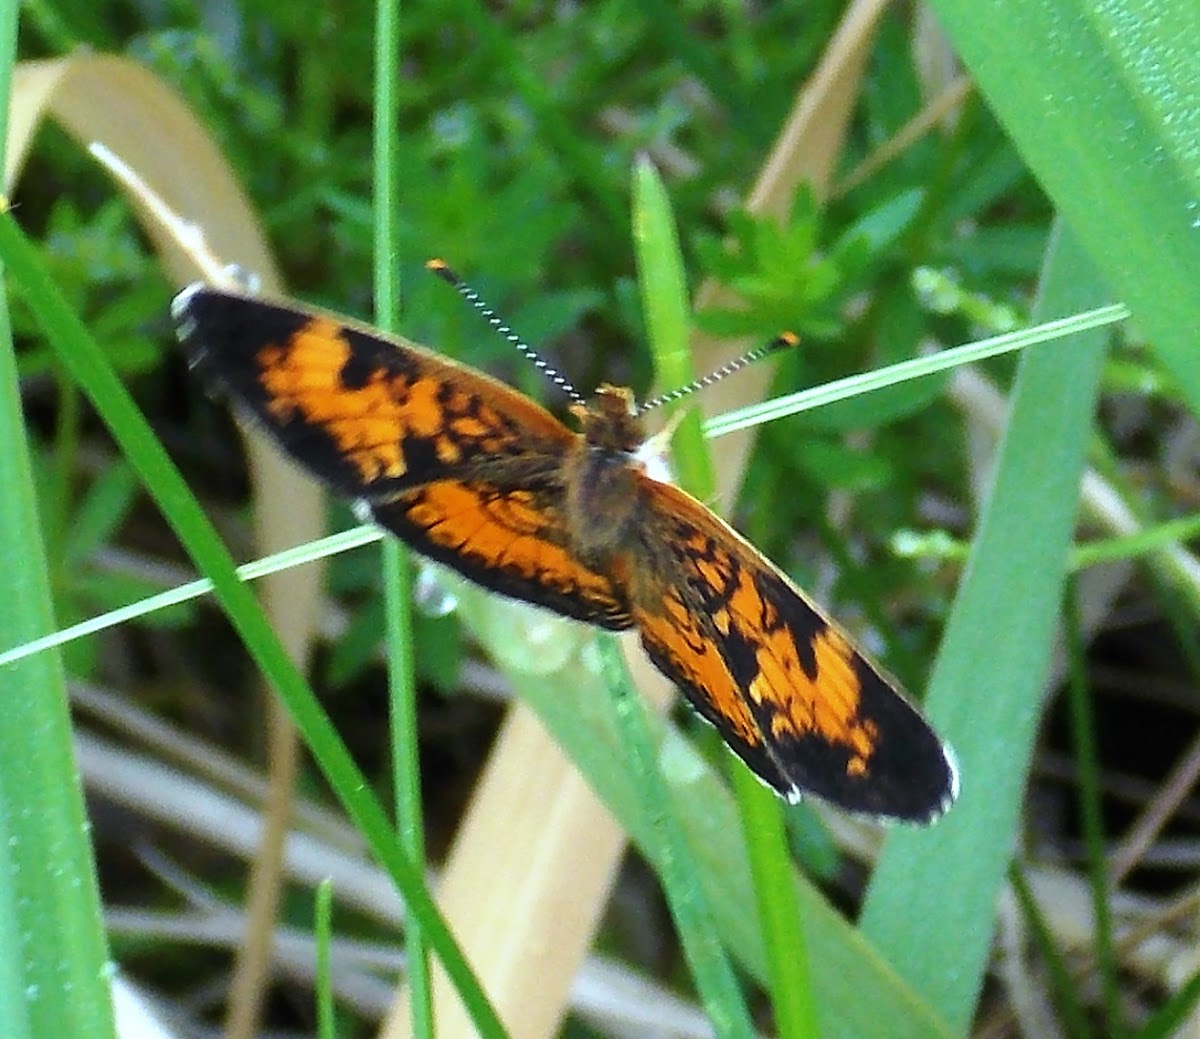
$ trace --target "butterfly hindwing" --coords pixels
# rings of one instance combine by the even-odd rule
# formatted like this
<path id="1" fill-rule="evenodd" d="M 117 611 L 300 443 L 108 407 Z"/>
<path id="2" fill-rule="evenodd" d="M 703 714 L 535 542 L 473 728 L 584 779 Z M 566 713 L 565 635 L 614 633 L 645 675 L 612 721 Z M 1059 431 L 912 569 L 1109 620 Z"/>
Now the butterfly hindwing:
<path id="1" fill-rule="evenodd" d="M 448 566 L 486 588 L 614 631 L 632 624 L 624 591 L 608 576 L 584 564 L 571 550 L 562 487 L 551 476 L 538 481 L 530 476 L 518 487 L 502 486 L 484 479 L 437 481 L 371 506 L 374 519 L 421 553 Z"/>

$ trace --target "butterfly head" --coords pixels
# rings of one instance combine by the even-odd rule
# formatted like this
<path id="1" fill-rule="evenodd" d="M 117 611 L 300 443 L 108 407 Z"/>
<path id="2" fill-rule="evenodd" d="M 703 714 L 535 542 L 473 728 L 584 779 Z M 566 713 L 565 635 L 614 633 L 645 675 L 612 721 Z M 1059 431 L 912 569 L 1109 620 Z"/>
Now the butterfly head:
<path id="1" fill-rule="evenodd" d="M 631 389 L 606 384 L 602 384 L 587 405 L 575 405 L 570 409 L 579 421 L 584 437 L 590 446 L 608 451 L 634 453 L 645 439 L 641 422 L 637 416 L 634 398 Z"/>

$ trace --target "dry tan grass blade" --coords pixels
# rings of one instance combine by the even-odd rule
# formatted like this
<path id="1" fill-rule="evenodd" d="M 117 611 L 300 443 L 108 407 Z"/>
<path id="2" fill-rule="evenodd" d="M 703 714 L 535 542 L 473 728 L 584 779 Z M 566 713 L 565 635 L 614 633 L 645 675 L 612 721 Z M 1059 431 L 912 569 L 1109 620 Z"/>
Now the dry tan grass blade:
<path id="1" fill-rule="evenodd" d="M 64 59 L 24 63 L 15 72 L 5 184 L 10 193 L 43 119 L 52 119 L 85 147 L 97 140 L 122 159 L 179 214 L 201 226 L 209 246 L 219 257 L 256 273 L 267 290 L 280 290 L 279 276 L 259 224 L 235 177 L 206 131 L 174 91 L 142 66 L 124 58 L 82 53 Z M 281 879 L 282 846 L 290 816 L 298 744 L 291 723 L 274 696 L 266 696 L 263 708 L 268 714 L 268 749 L 271 789 L 262 845 L 249 881 L 246 939 L 239 956 L 231 991 L 228 1033 L 232 1039 L 253 1035 L 270 965 L 270 948 Z M 256 437 L 250 437 L 251 471 L 256 490 L 255 528 L 259 552 L 269 553 L 320 537 L 324 524 L 320 490 Z M 262 582 L 264 606 L 293 660 L 304 667 L 316 629 L 322 570 L 317 564 L 273 575 Z M 150 219 L 135 196 L 146 230 L 161 255 L 169 277 L 180 287 L 200 276 L 188 254 L 157 221 Z"/>
<path id="2" fill-rule="evenodd" d="M 438 902 L 513 1037 L 554 1036 L 566 1009 L 570 987 L 603 912 L 625 844 L 625 835 L 549 737 L 530 708 L 516 705 L 509 711 L 447 861 L 438 892 Z M 476 1034 L 444 972 L 434 968 L 435 1019 L 439 1038 Z M 410 1034 L 410 1009 L 406 992 L 392 1009 L 380 1035 L 392 1039 Z"/>
<path id="3" fill-rule="evenodd" d="M 798 185 L 807 181 L 819 199 L 829 194 L 833 171 L 857 100 L 879 17 L 887 6 L 886 0 L 858 0 L 849 7 L 810 81 L 803 87 L 747 200 L 747 210 L 756 215 L 785 219 Z M 717 506 L 731 501 L 740 483 L 753 436 L 746 431 L 723 437 L 714 443 L 714 466 L 717 476 Z M 770 379 L 770 366 L 761 365 L 707 391 L 701 403 L 708 414 L 718 414 L 765 395 Z M 705 371 L 715 368 L 721 359 L 738 352 L 738 346 L 697 334 L 692 341 L 696 370 Z M 731 301 L 714 282 L 701 285 L 695 303 L 697 310 Z"/>
<path id="4" fill-rule="evenodd" d="M 624 850 L 623 836 L 523 704 L 514 705 L 445 868 L 441 905 L 514 1039 L 546 1039 L 556 1033 L 566 1009 L 571 975 L 590 944 Z M 826 190 L 856 99 L 883 0 L 860 0 L 851 7 L 814 76 L 801 92 L 749 199 L 751 211 L 783 216 L 800 181 L 811 180 L 822 195 Z M 721 438 L 715 463 L 722 502 L 728 502 L 741 477 L 750 441 L 741 435 Z M 736 392 L 742 401 L 764 392 L 769 374 L 762 366 L 724 384 L 718 384 L 704 399 L 705 408 L 720 412 L 733 404 L 723 395 Z M 438 984 L 434 995 L 439 1039 L 467 1039 L 474 1034 L 446 985 Z M 658 711 L 671 702 L 673 691 L 636 648 L 626 654 L 634 680 Z M 730 353 L 729 343 L 694 342 L 697 370 L 709 370 Z M 410 1035 L 407 995 L 391 1014 L 381 1036 L 394 1039 Z M 710 305 L 716 297 L 713 285 L 700 289 L 699 302 Z"/>

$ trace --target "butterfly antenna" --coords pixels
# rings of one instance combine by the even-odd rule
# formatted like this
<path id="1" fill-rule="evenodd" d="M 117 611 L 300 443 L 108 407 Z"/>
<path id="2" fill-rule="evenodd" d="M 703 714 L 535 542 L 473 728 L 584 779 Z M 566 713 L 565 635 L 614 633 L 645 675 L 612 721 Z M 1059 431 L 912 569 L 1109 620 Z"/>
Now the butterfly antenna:
<path id="1" fill-rule="evenodd" d="M 575 404 L 585 404 L 583 397 L 577 392 L 567 378 L 547 362 L 508 325 L 503 321 L 489 305 L 442 260 L 435 258 L 427 261 L 426 268 L 454 288 L 488 323 L 498 333 L 523 356 L 527 359 L 557 387 L 563 391 Z"/>
<path id="2" fill-rule="evenodd" d="M 789 331 L 782 333 L 772 340 L 723 365 L 710 373 L 686 385 L 662 394 L 639 405 L 637 411 L 638 415 L 688 396 L 712 385 L 777 351 L 791 348 L 798 344 L 800 338 L 794 333 Z"/>

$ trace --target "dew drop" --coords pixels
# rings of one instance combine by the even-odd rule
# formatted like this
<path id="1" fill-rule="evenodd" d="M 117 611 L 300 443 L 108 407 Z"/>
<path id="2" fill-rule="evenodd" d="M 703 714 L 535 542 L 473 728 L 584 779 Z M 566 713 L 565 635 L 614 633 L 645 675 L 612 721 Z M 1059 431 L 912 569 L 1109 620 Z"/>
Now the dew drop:
<path id="1" fill-rule="evenodd" d="M 459 602 L 457 595 L 451 590 L 447 575 L 437 570 L 429 564 L 422 564 L 419 568 L 413 590 L 413 601 L 418 610 L 427 617 L 436 618 L 444 617 L 452 613 L 458 608 Z"/>

